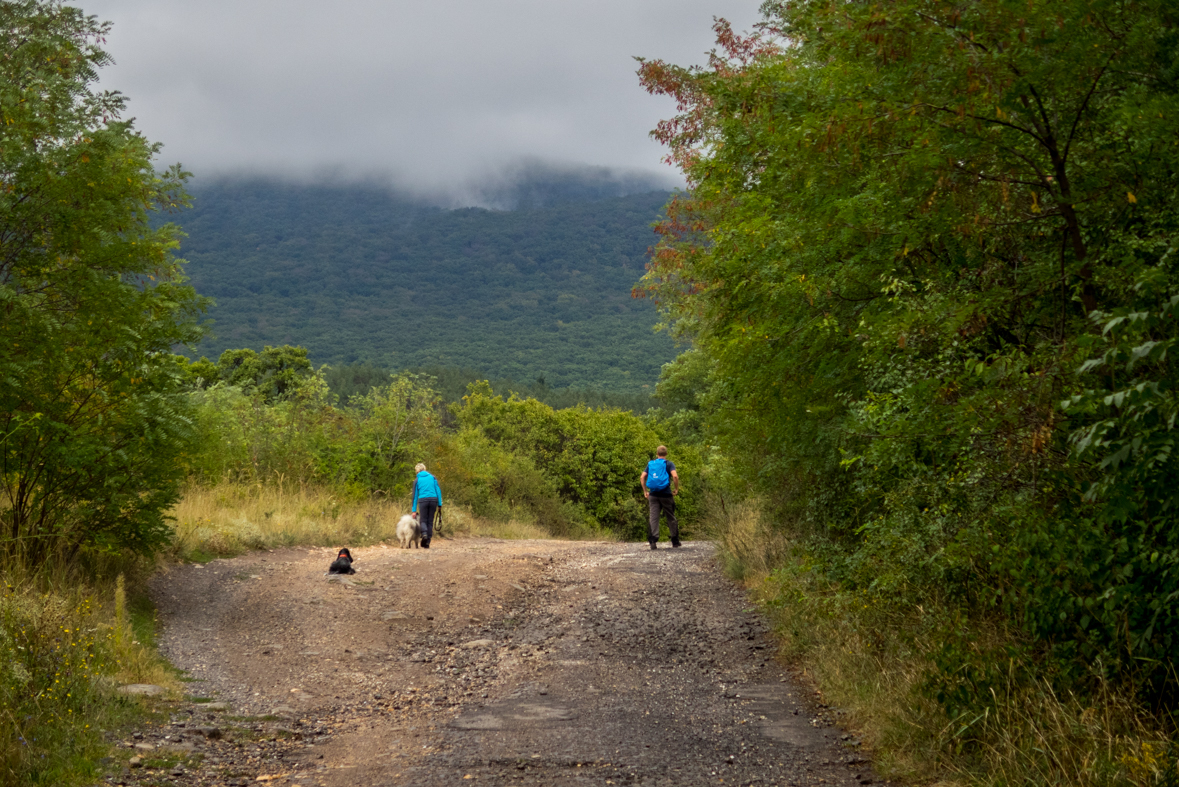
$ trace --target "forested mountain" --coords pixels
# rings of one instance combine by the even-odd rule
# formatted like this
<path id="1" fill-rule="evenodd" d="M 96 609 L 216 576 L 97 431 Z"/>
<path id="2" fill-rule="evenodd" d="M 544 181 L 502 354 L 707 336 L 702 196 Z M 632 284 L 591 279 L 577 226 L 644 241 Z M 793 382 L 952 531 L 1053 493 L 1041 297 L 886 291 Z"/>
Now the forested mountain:
<path id="1" fill-rule="evenodd" d="M 210 312 L 214 331 L 197 349 L 214 360 L 224 349 L 286 344 L 306 346 L 315 364 L 369 362 L 388 368 L 467 366 L 497 377 L 531 380 L 543 377 L 551 387 L 577 386 L 636 392 L 655 381 L 661 365 L 675 356 L 671 340 L 651 330 L 658 317 L 650 302 L 631 298 L 631 288 L 643 272 L 646 252 L 656 239 L 651 229 L 669 195 L 664 191 L 603 198 L 601 189 L 573 189 L 565 202 L 548 196 L 544 207 L 506 211 L 472 208 L 452 210 L 423 206 L 380 187 L 296 185 L 255 180 L 202 183 L 193 188 L 194 206 L 176 219 L 188 235 L 182 249 L 194 287 L 217 302 Z"/>

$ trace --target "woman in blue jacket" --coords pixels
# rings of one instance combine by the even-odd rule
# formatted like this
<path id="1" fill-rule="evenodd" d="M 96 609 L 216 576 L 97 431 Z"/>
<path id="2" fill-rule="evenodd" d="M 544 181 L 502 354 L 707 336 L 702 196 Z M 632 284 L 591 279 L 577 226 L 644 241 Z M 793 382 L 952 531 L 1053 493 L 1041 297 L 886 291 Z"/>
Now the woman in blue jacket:
<path id="1" fill-rule="evenodd" d="M 426 471 L 426 467 L 423 463 L 419 463 L 414 467 L 417 473 L 413 486 L 413 498 L 412 511 L 418 519 L 421 532 L 421 540 L 420 544 L 422 548 L 429 548 L 432 536 L 435 513 L 441 508 L 443 502 L 440 487 L 435 477 Z"/>

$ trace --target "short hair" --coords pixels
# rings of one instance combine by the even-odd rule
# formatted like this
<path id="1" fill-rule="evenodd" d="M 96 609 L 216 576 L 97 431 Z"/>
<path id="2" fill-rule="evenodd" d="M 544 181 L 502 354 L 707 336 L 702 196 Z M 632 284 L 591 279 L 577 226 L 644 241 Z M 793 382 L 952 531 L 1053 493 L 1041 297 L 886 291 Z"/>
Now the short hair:
<path id="1" fill-rule="evenodd" d="M 667 447 L 663 445 L 659 445 L 656 451 L 656 455 L 660 457 L 666 457 L 668 452 Z"/>
<path id="2" fill-rule="evenodd" d="M 423 463 L 418 463 L 415 467 L 415 472 L 421 472 L 426 470 L 426 465 Z"/>

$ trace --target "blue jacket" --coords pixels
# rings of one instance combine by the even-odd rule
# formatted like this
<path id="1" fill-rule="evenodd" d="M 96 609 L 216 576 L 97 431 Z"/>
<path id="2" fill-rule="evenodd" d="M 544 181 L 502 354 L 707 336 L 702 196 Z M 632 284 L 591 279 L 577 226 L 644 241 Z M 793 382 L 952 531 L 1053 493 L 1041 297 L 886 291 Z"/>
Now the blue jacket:
<path id="1" fill-rule="evenodd" d="M 431 498 L 437 498 L 440 508 L 443 502 L 440 486 L 434 476 L 426 471 L 422 471 L 417 474 L 413 487 L 413 495 L 412 512 L 418 512 L 418 499 Z"/>

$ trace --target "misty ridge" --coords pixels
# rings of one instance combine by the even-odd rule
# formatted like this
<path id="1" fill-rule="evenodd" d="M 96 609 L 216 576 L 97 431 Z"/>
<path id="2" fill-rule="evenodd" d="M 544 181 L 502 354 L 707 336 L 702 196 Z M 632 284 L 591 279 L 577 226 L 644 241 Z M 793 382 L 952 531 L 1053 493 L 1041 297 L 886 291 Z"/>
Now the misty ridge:
<path id="1" fill-rule="evenodd" d="M 655 192 L 668 193 L 681 186 L 682 181 L 670 173 L 556 162 L 528 158 L 474 172 L 462 180 L 430 186 L 416 185 L 394 173 L 355 170 L 347 167 L 321 168 L 312 173 L 252 171 L 196 177 L 191 181 L 191 191 L 195 197 L 208 188 L 221 189 L 253 184 L 281 187 L 286 186 L 369 195 L 375 199 L 405 208 L 449 210 L 471 208 L 505 211 L 541 208 L 565 203 L 584 202 Z"/>
<path id="2" fill-rule="evenodd" d="M 652 330 L 659 317 L 652 302 L 632 299 L 631 290 L 643 273 L 648 249 L 657 241 L 652 228 L 671 192 L 658 175 L 585 167 L 562 167 L 530 162 L 444 193 L 421 195 L 374 178 L 349 182 L 340 176 L 302 181 L 260 177 L 201 179 L 192 184 L 193 208 L 171 218 L 188 234 L 180 250 L 195 289 L 216 302 L 209 312 L 211 331 L 196 350 L 215 361 L 224 350 L 288 344 L 306 347 L 315 365 L 371 364 L 388 369 L 422 368 L 475 370 L 493 378 L 527 381 L 543 378 L 551 388 L 577 387 L 636 394 L 651 391 L 662 366 L 676 355 L 671 338 Z"/>

